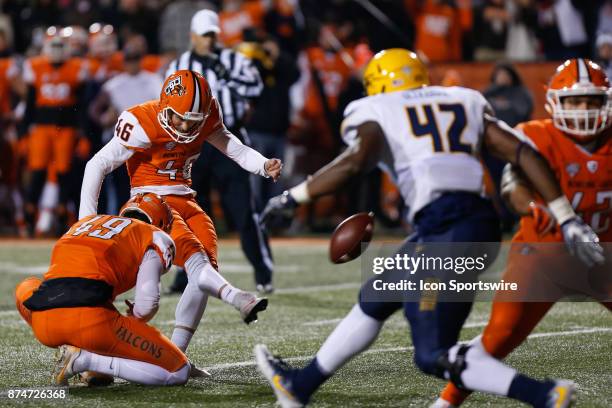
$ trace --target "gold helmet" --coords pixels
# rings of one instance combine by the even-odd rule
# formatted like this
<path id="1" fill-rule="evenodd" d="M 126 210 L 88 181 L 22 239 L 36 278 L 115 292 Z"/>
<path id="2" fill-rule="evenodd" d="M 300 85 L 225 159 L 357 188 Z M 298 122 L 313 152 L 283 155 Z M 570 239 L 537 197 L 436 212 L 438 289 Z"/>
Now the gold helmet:
<path id="1" fill-rule="evenodd" d="M 412 89 L 429 85 L 429 79 L 427 70 L 424 64 L 414 52 L 404 49 L 394 48 L 381 51 L 374 55 L 367 65 L 364 72 L 363 80 L 367 95 L 373 95 L 381 93 Z"/>

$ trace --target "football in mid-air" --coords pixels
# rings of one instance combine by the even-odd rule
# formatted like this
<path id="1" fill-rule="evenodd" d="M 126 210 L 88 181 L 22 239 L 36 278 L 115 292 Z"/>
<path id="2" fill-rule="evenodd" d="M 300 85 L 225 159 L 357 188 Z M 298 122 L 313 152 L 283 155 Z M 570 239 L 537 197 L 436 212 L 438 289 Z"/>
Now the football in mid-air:
<path id="1" fill-rule="evenodd" d="M 338 264 L 347 262 L 356 258 L 362 254 L 362 244 L 368 244 L 372 237 L 374 225 L 374 214 L 362 212 L 351 216 L 338 225 L 331 237 L 330 243 L 329 254 L 331 262 Z"/>

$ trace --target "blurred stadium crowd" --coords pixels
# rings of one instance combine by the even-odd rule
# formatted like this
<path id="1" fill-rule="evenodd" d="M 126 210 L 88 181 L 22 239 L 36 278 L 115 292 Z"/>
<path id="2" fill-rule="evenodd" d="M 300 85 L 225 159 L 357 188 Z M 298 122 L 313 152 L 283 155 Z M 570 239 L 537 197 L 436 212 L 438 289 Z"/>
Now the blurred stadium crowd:
<path id="1" fill-rule="evenodd" d="M 249 0 L 206 1 L 202 0 L 5 0 L 0 3 L 0 234 L 26 236 L 56 236 L 75 220 L 84 164 L 111 137 L 119 112 L 133 104 L 158 97 L 167 63 L 190 47 L 190 19 L 197 10 L 210 9 L 219 12 L 220 26 L 219 42 L 251 58 L 265 84 L 261 96 L 249 100 L 250 108 L 241 119 L 257 149 L 268 149 L 267 155 L 280 155 L 285 161 L 283 182 L 255 185 L 260 205 L 288 185 L 293 185 L 331 159 L 343 148 L 338 131 L 345 105 L 362 96 L 361 70 L 373 53 L 383 48 L 398 47 L 415 49 L 427 63 L 561 60 L 576 57 L 591 57 L 612 73 L 612 0 Z M 385 226 L 402 225 L 401 199 L 390 181 L 378 171 L 341 195 L 320 200 L 304 210 L 292 226 L 293 232 L 327 230 L 345 215 L 362 210 L 375 210 Z M 500 117 L 512 125 L 530 118 L 533 108 L 532 97 L 510 62 L 496 65 L 485 93 Z M 111 214 L 129 197 L 129 183 L 124 169 L 116 171 L 103 188 L 99 210 Z M 214 218 L 223 218 L 216 194 L 200 194 L 197 199 L 207 201 Z M 495 182 L 502 165 L 485 158 Z M 452 70 L 441 81 L 449 85 L 462 83 Z M 506 223 L 512 225 L 512 215 L 505 215 Z"/>

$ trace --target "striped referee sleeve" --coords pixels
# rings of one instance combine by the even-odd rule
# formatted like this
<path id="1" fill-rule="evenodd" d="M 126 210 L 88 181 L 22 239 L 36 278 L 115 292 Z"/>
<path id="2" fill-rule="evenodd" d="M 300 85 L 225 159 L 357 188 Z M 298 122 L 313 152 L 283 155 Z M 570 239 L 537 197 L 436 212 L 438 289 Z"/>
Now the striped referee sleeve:
<path id="1" fill-rule="evenodd" d="M 263 89 L 263 83 L 257 69 L 250 59 L 241 54 L 229 49 L 224 49 L 221 53 L 220 58 L 225 67 L 229 67 L 229 79 L 226 84 L 235 93 L 239 96 L 246 98 L 254 98 L 259 96 Z"/>

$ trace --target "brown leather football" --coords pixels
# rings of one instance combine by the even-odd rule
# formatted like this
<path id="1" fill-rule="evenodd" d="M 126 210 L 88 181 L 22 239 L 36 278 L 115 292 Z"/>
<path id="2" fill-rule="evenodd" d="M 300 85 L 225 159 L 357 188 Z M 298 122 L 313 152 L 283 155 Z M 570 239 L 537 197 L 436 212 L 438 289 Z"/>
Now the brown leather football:
<path id="1" fill-rule="evenodd" d="M 362 243 L 368 244 L 372 237 L 374 225 L 374 214 L 362 212 L 351 216 L 338 225 L 331 237 L 330 242 L 329 254 L 331 262 L 338 264 L 347 262 L 361 256 L 362 250 Z"/>

